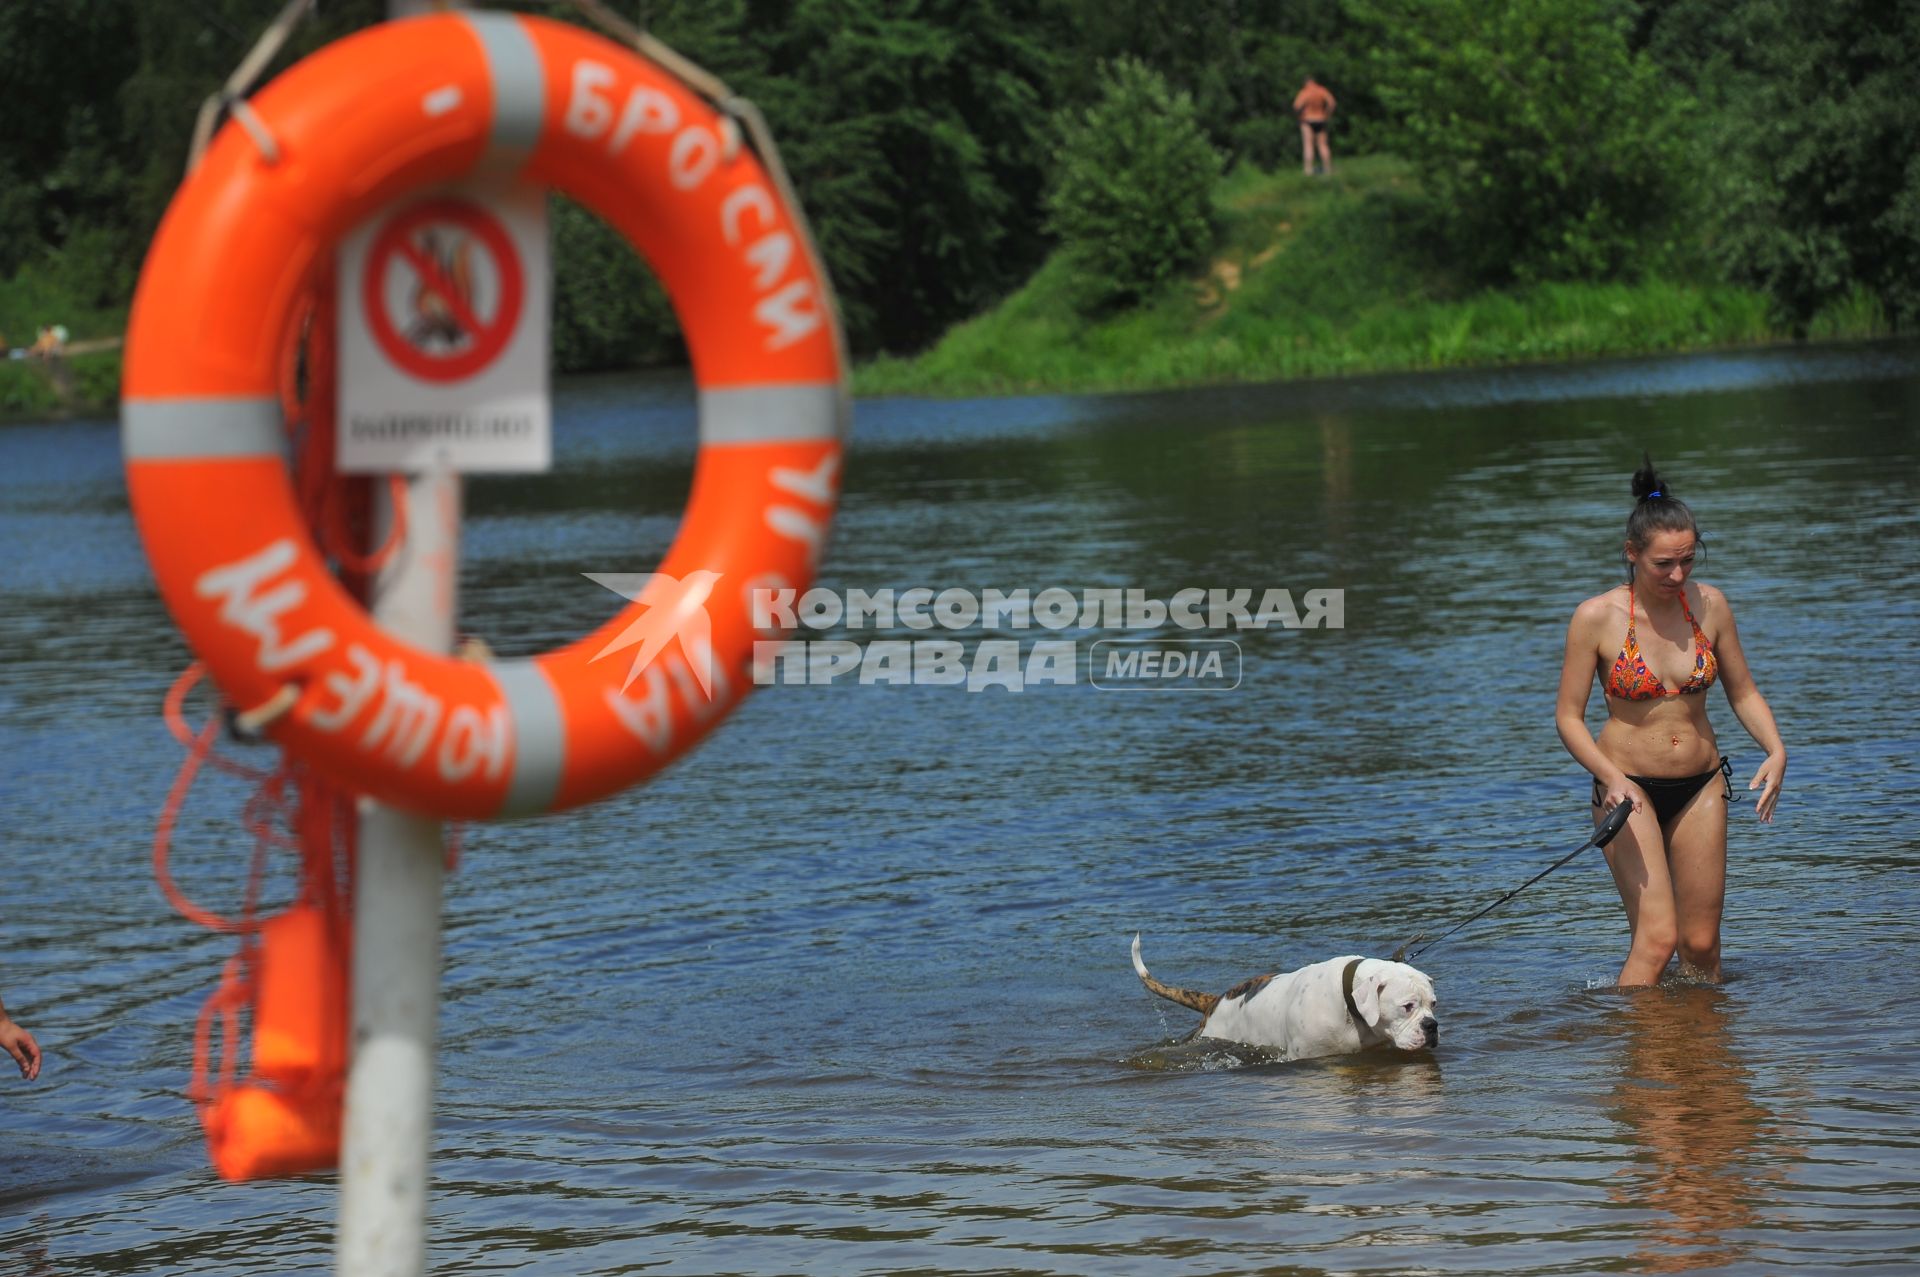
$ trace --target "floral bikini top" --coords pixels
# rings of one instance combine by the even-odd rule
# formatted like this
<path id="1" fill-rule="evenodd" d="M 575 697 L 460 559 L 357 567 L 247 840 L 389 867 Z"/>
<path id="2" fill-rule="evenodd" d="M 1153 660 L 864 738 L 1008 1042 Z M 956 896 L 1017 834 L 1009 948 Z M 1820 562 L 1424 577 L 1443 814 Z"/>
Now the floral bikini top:
<path id="1" fill-rule="evenodd" d="M 1650 700 L 1668 696 L 1703 693 L 1712 686 L 1717 675 L 1717 660 L 1711 645 L 1688 606 L 1683 591 L 1680 599 L 1686 619 L 1691 627 L 1696 657 L 1693 672 L 1684 684 L 1669 692 L 1647 665 L 1640 651 L 1635 634 L 1633 588 L 1629 582 L 1629 621 L 1624 642 L 1604 684 L 1605 694 L 1628 700 Z"/>

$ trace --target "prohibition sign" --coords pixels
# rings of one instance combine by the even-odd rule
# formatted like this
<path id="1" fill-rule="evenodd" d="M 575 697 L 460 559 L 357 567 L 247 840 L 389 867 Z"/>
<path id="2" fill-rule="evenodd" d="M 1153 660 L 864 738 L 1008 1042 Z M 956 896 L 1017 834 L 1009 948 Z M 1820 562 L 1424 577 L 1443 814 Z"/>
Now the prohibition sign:
<path id="1" fill-rule="evenodd" d="M 372 238 L 360 285 L 363 309 L 376 343 L 398 369 L 421 380 L 444 383 L 468 378 L 488 367 L 508 345 L 520 317 L 524 292 L 523 271 L 516 248 L 502 223 L 484 207 L 466 199 L 448 197 L 426 200 L 395 215 Z M 434 253 L 422 246 L 420 232 L 448 224 L 465 233 L 489 256 L 499 284 L 491 316 L 481 315 L 468 288 L 463 288 Z M 406 271 L 417 280 L 416 294 L 459 338 L 445 349 L 430 348 L 434 343 L 396 327 L 386 296 L 390 271 Z"/>

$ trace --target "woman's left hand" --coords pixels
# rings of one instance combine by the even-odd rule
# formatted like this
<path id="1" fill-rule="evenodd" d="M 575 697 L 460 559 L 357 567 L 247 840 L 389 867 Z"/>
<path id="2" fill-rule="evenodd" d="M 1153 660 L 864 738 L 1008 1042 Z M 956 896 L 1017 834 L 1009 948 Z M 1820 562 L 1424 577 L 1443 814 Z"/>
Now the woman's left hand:
<path id="1" fill-rule="evenodd" d="M 1758 789 L 1763 790 L 1756 803 L 1756 811 L 1762 822 L 1770 822 L 1783 785 L 1786 760 L 1784 751 L 1768 755 L 1749 784 L 1749 790 Z"/>

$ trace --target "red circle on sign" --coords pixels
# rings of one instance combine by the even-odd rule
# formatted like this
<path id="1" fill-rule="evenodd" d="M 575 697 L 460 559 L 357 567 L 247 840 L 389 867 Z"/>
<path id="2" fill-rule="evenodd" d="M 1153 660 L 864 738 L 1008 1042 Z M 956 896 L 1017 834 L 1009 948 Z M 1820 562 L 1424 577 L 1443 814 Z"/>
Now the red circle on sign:
<path id="1" fill-rule="evenodd" d="M 394 216 L 376 233 L 368 252 L 362 278 L 362 298 L 369 325 L 379 346 L 399 370 L 425 381 L 448 382 L 465 379 L 485 369 L 506 347 L 518 323 L 523 297 L 523 274 L 514 244 L 501 222 L 483 207 L 461 198 L 438 198 L 420 203 Z M 491 319 L 482 319 L 439 261 L 413 241 L 415 233 L 426 226 L 449 223 L 469 233 L 491 256 L 498 273 L 498 297 Z M 465 346 L 443 353 L 431 351 L 396 327 L 386 305 L 385 286 L 389 269 L 409 268 L 420 277 L 421 291 L 437 300 L 442 312 L 437 318 L 471 340 Z"/>

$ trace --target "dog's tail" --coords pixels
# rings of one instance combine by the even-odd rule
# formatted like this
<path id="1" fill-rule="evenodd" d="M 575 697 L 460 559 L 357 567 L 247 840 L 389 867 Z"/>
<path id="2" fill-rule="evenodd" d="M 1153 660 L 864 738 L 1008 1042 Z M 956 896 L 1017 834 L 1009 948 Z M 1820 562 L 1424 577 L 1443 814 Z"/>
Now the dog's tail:
<path id="1" fill-rule="evenodd" d="M 1187 1007 L 1204 1015 L 1209 1015 L 1221 1000 L 1219 996 L 1177 988 L 1164 984 L 1151 976 L 1141 957 L 1141 938 L 1137 933 L 1132 942 L 1131 953 L 1133 966 L 1140 979 L 1150 991 L 1159 996 Z"/>

